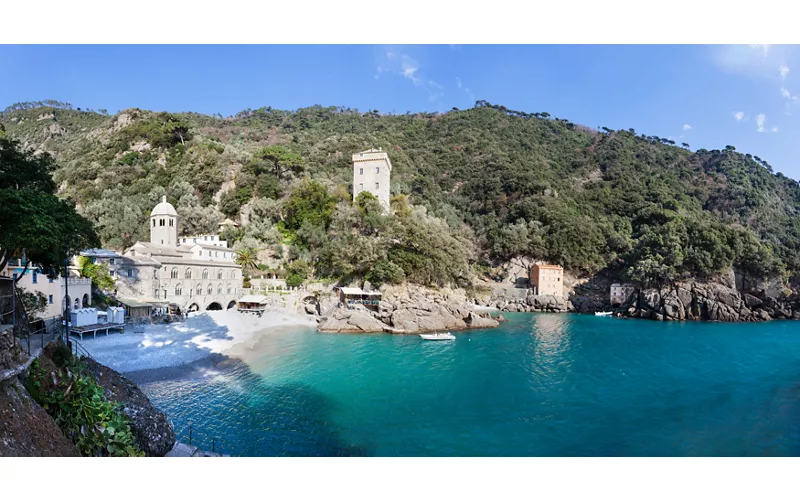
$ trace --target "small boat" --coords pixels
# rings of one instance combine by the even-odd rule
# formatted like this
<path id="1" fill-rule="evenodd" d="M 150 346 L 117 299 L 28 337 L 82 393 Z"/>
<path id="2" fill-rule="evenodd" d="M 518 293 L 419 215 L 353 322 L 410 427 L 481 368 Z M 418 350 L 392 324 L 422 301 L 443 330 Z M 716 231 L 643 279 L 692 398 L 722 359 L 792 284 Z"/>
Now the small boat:
<path id="1" fill-rule="evenodd" d="M 449 332 L 444 333 L 420 334 L 420 337 L 425 340 L 455 340 L 455 336 Z"/>
<path id="2" fill-rule="evenodd" d="M 610 316 L 614 313 L 610 311 L 607 312 L 594 312 L 595 316 Z"/>

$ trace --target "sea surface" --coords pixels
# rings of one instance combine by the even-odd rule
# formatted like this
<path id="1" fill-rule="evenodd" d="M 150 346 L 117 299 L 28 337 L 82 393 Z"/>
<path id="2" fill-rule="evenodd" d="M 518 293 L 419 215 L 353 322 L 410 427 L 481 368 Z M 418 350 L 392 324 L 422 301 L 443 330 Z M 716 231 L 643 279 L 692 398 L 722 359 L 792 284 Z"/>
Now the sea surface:
<path id="1" fill-rule="evenodd" d="M 173 420 L 180 439 L 188 442 L 191 423 L 194 444 L 224 453 L 246 456 L 800 456 L 800 322 L 782 321 L 756 324 L 670 323 L 568 314 L 517 314 L 497 329 L 455 332 L 456 341 L 426 342 L 415 336 L 380 334 L 322 334 L 308 328 L 289 328 L 263 336 L 244 359 L 209 375 L 144 383 L 141 389 Z"/>

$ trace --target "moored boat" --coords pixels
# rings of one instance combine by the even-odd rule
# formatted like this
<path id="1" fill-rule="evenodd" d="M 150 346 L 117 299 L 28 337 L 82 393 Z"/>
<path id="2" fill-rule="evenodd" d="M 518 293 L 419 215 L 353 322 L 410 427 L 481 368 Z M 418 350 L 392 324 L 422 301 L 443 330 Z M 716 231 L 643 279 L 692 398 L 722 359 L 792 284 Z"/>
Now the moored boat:
<path id="1" fill-rule="evenodd" d="M 420 334 L 420 337 L 425 340 L 455 340 L 455 336 L 448 332 L 445 333 L 438 333 Z"/>
<path id="2" fill-rule="evenodd" d="M 594 312 L 595 316 L 611 316 L 613 313 L 610 311 L 606 312 Z"/>

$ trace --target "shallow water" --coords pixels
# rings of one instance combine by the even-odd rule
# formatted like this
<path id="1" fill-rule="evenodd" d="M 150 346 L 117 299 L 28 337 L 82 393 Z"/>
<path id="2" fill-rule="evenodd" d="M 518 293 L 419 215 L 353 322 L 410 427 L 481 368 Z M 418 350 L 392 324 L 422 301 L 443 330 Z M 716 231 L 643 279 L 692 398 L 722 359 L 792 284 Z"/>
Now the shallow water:
<path id="1" fill-rule="evenodd" d="M 456 341 L 427 343 L 416 336 L 377 334 L 321 334 L 306 328 L 286 330 L 263 337 L 246 358 L 247 362 L 204 377 L 145 383 L 141 388 L 171 417 L 182 440 L 188 440 L 188 424 L 195 424 L 194 443 L 210 449 L 212 436 L 218 451 L 243 456 L 800 456 L 800 322 L 774 322 L 759 324 L 668 323 L 566 314 L 509 314 L 511 321 L 496 329 L 456 333 Z"/>

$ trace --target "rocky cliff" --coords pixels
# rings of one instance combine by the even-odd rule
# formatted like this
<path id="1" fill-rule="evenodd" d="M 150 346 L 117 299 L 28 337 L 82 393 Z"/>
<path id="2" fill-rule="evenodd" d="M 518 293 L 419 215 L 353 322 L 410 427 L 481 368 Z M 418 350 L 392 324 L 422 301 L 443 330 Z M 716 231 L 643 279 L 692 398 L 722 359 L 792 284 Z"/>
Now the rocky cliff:
<path id="1" fill-rule="evenodd" d="M 464 290 L 445 288 L 437 290 L 409 284 L 394 286 L 383 285 L 380 289 L 383 295 L 379 306 L 372 308 L 357 306 L 349 309 L 335 305 L 324 312 L 318 327 L 320 332 L 378 332 L 385 331 L 393 333 L 418 333 L 430 331 L 457 330 L 472 328 L 490 328 L 498 326 L 499 322 L 486 313 L 482 315 L 474 311 L 474 305 Z"/>
<path id="2" fill-rule="evenodd" d="M 740 273 L 731 272 L 725 275 L 706 282 L 691 280 L 677 282 L 667 286 L 635 291 L 617 311 L 621 316 L 659 320 L 704 320 L 730 322 L 741 322 L 764 321 L 774 319 L 800 319 L 800 294 L 782 286 L 779 280 L 767 280 L 750 278 Z"/>

